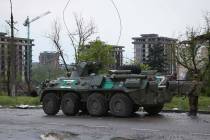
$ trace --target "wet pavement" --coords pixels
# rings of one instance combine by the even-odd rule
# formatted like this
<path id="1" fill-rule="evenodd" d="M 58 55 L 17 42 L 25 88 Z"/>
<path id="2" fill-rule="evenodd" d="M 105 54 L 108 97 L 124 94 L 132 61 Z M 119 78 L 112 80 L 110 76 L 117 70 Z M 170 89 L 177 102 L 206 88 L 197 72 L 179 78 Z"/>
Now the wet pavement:
<path id="1" fill-rule="evenodd" d="M 3 140 L 210 140 L 210 115 L 198 114 L 198 117 L 190 117 L 183 113 L 160 113 L 160 115 L 154 116 L 149 116 L 145 113 L 139 112 L 130 118 L 116 118 L 111 116 L 99 117 L 93 117 L 86 115 L 79 115 L 71 117 L 64 116 L 60 110 L 59 115 L 51 117 L 45 115 L 42 109 L 0 109 L 0 139 Z"/>

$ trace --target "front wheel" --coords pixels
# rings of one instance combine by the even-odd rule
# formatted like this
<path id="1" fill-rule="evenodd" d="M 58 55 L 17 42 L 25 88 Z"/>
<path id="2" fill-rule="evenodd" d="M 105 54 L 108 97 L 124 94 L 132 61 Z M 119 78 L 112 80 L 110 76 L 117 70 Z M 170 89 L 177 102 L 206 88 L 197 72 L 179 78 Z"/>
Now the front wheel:
<path id="1" fill-rule="evenodd" d="M 59 112 L 60 106 L 60 101 L 58 95 L 57 95 L 54 93 L 47 93 L 43 98 L 43 108 L 44 112 L 48 115 L 55 115 Z"/>
<path id="2" fill-rule="evenodd" d="M 161 111 L 164 106 L 164 104 L 159 104 L 161 105 L 154 105 L 148 106 L 144 106 L 144 110 L 150 115 L 155 115 L 159 113 L 160 111 L 161 113 Z"/>

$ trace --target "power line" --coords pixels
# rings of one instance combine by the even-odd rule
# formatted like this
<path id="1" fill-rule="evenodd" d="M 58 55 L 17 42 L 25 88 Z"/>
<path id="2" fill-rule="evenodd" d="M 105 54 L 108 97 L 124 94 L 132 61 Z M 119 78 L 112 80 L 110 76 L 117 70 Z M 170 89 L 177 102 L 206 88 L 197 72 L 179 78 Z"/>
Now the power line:
<path id="1" fill-rule="evenodd" d="M 116 45 L 118 45 L 120 41 L 122 33 L 123 26 L 122 25 L 122 21 L 119 10 L 118 9 L 114 1 L 112 0 L 110 0 L 110 1 L 114 7 L 117 13 L 117 14 L 119 21 L 120 25 L 120 29 L 118 39 Z M 66 29 L 69 35 L 71 35 L 71 34 L 68 27 L 66 23 L 65 16 L 65 12 L 71 0 L 68 0 L 63 10 L 63 21 Z"/>
<path id="2" fill-rule="evenodd" d="M 68 0 L 68 1 L 65 6 L 63 10 L 63 21 L 66 29 L 68 33 L 69 36 L 70 34 L 70 32 L 68 27 L 66 23 L 65 17 L 65 13 L 66 9 L 68 6 L 71 0 Z"/>
<path id="3" fill-rule="evenodd" d="M 120 25 L 120 29 L 118 38 L 117 45 L 118 45 L 121 38 L 122 30 L 123 26 L 122 28 L 122 22 L 121 18 L 120 13 L 114 1 L 112 0 L 110 0 L 114 7 L 117 13 L 117 15 L 119 19 Z"/>

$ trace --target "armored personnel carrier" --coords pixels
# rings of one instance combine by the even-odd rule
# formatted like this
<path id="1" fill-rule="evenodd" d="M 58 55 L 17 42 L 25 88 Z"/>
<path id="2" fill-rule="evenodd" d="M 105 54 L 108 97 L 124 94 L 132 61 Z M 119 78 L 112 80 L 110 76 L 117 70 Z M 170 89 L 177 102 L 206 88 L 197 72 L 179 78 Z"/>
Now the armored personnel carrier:
<path id="1" fill-rule="evenodd" d="M 56 80 L 50 81 L 45 81 L 42 85 L 40 93 L 41 93 L 41 100 L 43 107 L 44 112 L 48 115 L 55 115 L 59 112 L 60 108 L 64 114 L 69 116 L 77 114 L 80 110 L 87 111 L 90 115 L 95 116 L 102 116 L 109 112 L 113 115 L 119 117 L 128 117 L 138 110 L 139 107 L 144 107 L 144 109 L 148 114 L 153 115 L 157 114 L 161 111 L 163 107 L 166 102 L 170 102 L 173 96 L 172 87 L 167 80 L 160 80 L 160 78 L 157 80 L 149 81 L 146 75 L 142 75 L 140 71 L 134 72 L 128 68 L 126 68 L 119 70 L 110 70 L 108 75 L 102 75 L 98 74 L 99 64 L 94 62 L 82 62 L 74 66 L 69 77 L 64 78 L 60 78 Z"/>

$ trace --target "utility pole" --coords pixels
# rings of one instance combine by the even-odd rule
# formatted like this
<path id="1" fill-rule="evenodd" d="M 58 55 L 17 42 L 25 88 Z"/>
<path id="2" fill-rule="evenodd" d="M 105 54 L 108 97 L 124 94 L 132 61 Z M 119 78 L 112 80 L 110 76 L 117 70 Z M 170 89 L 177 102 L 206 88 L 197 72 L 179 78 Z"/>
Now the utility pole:
<path id="1" fill-rule="evenodd" d="M 10 5 L 11 15 L 10 19 L 11 21 L 11 38 L 8 51 L 9 62 L 8 65 L 8 86 L 9 84 L 8 88 L 9 92 L 8 94 L 11 96 L 15 96 L 16 94 L 16 47 L 14 43 L 14 21 L 13 16 L 12 1 L 10 0 Z"/>

